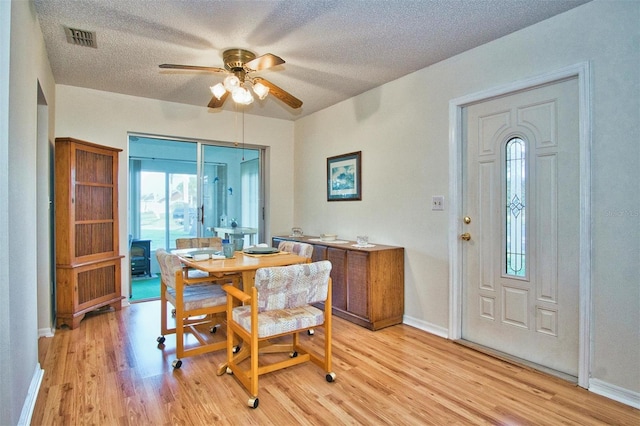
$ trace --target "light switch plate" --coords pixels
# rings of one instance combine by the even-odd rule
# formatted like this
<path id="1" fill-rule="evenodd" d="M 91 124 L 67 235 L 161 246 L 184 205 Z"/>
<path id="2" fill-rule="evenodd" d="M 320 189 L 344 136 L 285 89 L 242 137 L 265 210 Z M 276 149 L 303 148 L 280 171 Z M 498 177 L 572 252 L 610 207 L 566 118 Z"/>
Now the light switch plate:
<path id="1" fill-rule="evenodd" d="M 435 211 L 440 211 L 444 210 L 444 196 L 438 195 L 440 196 L 432 196 L 432 210 Z"/>

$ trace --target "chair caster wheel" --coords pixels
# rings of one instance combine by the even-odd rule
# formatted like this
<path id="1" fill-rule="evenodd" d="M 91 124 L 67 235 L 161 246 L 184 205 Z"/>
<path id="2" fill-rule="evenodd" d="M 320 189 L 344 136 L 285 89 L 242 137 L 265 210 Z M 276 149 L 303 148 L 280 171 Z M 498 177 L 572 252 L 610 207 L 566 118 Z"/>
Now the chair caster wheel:
<path id="1" fill-rule="evenodd" d="M 217 331 L 217 326 L 213 326 L 209 328 L 211 329 L 209 330 L 211 334 L 215 334 Z"/>
<path id="2" fill-rule="evenodd" d="M 326 380 L 327 382 L 331 382 L 335 381 L 336 377 L 335 373 L 331 372 L 326 374 Z"/>
<path id="3" fill-rule="evenodd" d="M 165 338 L 164 336 L 160 336 L 156 339 L 158 344 L 163 344 L 165 342 Z"/>
<path id="4" fill-rule="evenodd" d="M 232 352 L 233 353 L 235 354 L 239 352 L 240 351 L 240 347 L 241 346 L 237 345 L 233 347 Z"/>
<path id="5" fill-rule="evenodd" d="M 258 407 L 259 403 L 259 399 L 256 397 L 249 398 L 248 405 L 251 408 L 255 409 Z"/>
<path id="6" fill-rule="evenodd" d="M 171 314 L 172 317 L 175 317 L 176 315 L 176 309 L 172 309 Z"/>
<path id="7" fill-rule="evenodd" d="M 312 329 L 311 329 L 307 331 L 307 333 L 310 337 L 311 336 L 315 334 L 315 331 Z"/>
<path id="8" fill-rule="evenodd" d="M 231 375 L 233 375 L 233 372 L 231 368 L 229 367 L 227 367 L 226 370 L 226 374 Z"/>
<path id="9" fill-rule="evenodd" d="M 298 356 L 298 352 L 296 351 L 294 351 L 289 354 L 290 358 L 296 358 Z"/>
<path id="10" fill-rule="evenodd" d="M 172 367 L 175 369 L 179 369 L 181 366 L 182 365 L 182 361 L 179 359 L 177 359 L 172 362 Z"/>

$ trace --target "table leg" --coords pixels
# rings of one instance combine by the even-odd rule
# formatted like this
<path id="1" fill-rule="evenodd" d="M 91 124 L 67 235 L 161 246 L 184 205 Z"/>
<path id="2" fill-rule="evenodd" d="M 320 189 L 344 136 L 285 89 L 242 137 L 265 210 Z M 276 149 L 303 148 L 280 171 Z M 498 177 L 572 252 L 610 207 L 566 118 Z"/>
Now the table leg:
<path id="1" fill-rule="evenodd" d="M 256 270 L 250 270 L 246 271 L 242 271 L 242 281 L 243 291 L 248 294 L 251 294 L 252 288 L 254 284 L 255 280 Z"/>

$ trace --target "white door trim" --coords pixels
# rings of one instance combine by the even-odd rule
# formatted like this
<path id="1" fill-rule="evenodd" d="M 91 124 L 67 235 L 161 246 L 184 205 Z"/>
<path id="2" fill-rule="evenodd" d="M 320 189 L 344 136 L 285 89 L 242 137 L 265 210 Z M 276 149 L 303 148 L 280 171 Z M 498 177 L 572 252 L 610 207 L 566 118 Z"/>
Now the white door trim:
<path id="1" fill-rule="evenodd" d="M 507 94 L 569 78 L 578 77 L 579 95 L 580 196 L 580 226 L 579 245 L 580 249 L 579 306 L 580 329 L 579 336 L 578 385 L 588 389 L 591 360 L 591 277 L 592 273 L 591 264 L 591 132 L 592 128 L 591 109 L 591 72 L 589 62 L 584 62 L 541 75 L 454 99 L 449 102 L 449 240 L 450 271 L 449 276 L 450 299 L 449 304 L 449 339 L 458 340 L 462 338 L 462 246 L 458 237 L 462 232 L 462 124 L 462 111 L 465 106 Z"/>

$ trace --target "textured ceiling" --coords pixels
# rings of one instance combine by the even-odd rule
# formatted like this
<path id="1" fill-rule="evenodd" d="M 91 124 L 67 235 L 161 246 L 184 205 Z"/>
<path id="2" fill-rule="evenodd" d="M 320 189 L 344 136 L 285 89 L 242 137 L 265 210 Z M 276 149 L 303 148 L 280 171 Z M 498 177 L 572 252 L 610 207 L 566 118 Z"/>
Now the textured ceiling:
<path id="1" fill-rule="evenodd" d="M 272 96 L 246 107 L 246 113 L 290 120 L 300 118 L 420 69 L 583 4 L 591 0 L 368 0 L 343 0 L 331 1 L 309 0 L 265 1 L 158 0 L 34 0 L 56 83 L 206 107 L 211 97 L 208 87 L 221 81 L 225 75 L 212 73 L 159 70 L 158 64 L 167 63 L 222 67 L 222 52 L 229 48 L 245 48 L 257 54 L 273 53 L 283 58 L 287 63 L 257 73 L 301 99 L 305 104 L 295 111 Z M 96 32 L 97 49 L 67 44 L 64 26 Z M 233 110 L 234 104 L 229 97 L 223 108 Z"/>

